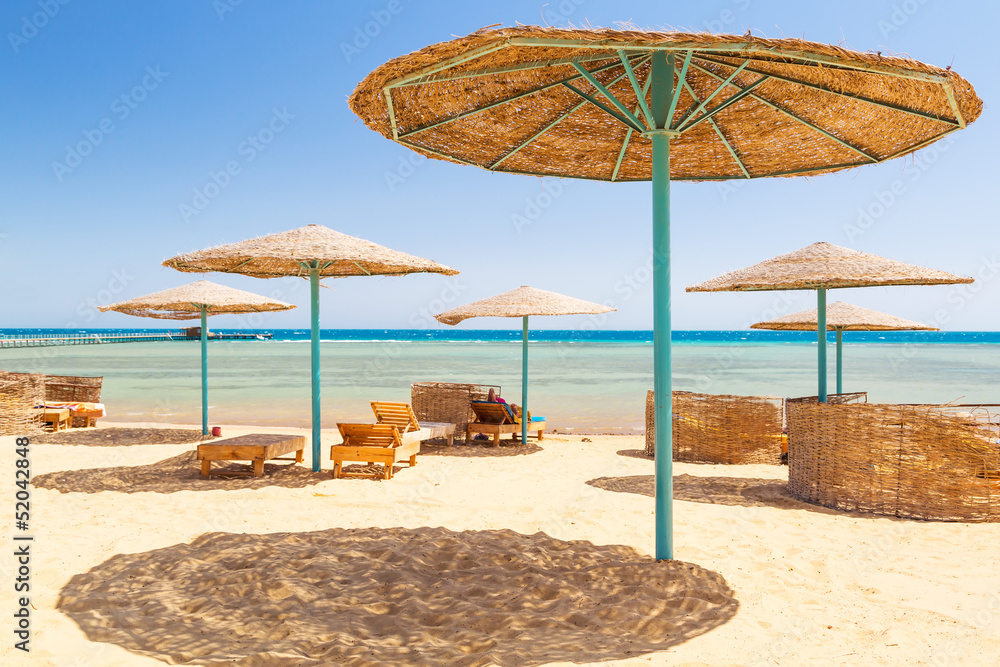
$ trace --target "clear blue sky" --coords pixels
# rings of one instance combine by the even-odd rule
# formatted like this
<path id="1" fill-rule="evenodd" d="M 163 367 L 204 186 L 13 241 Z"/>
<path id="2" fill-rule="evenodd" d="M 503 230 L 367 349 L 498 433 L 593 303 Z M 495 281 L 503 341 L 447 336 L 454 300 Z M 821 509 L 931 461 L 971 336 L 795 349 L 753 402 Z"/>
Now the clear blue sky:
<path id="1" fill-rule="evenodd" d="M 759 180 L 744 184 L 674 184 L 673 192 L 674 328 L 742 329 L 757 318 L 815 306 L 813 293 L 685 294 L 682 287 L 821 240 L 982 279 L 973 292 L 921 287 L 834 291 L 830 297 L 928 322 L 943 309 L 948 330 L 996 330 L 1000 324 L 996 188 L 997 122 L 991 107 L 1000 83 L 991 47 L 1000 18 L 998 3 L 931 0 L 850 0 L 834 3 L 723 0 L 683 3 L 603 1 L 400 2 L 401 12 L 386 15 L 387 0 L 347 2 L 237 0 L 156 2 L 57 0 L 7 0 L 0 7 L 0 271 L 4 298 L 0 326 L 173 326 L 168 322 L 92 312 L 92 305 L 130 298 L 200 278 L 160 267 L 161 260 L 182 252 L 316 223 L 456 267 L 461 275 L 331 280 L 321 296 L 324 328 L 439 327 L 426 314 L 526 284 L 596 301 L 612 301 L 620 310 L 597 325 L 616 329 L 651 328 L 652 289 L 644 266 L 650 254 L 650 185 L 539 180 L 421 159 L 366 128 L 348 109 L 346 99 L 365 74 L 392 57 L 496 23 L 611 26 L 622 20 L 642 26 L 787 36 L 893 53 L 952 68 L 971 81 L 987 105 L 980 119 L 948 143 L 896 161 L 830 176 Z M 206 279 L 292 301 L 301 308 L 254 322 L 229 316 L 213 317 L 214 326 L 302 327 L 308 325 L 308 291 L 302 282 L 206 274 Z M 887 199 L 894 184 L 899 194 L 865 230 L 857 227 L 859 211 Z M 588 324 L 583 317 L 534 318 L 536 328 L 577 328 Z M 548 203 L 519 234 L 512 217 L 529 213 L 532 202 Z M 517 327 L 513 320 L 468 320 L 462 327 Z M 355 38 L 374 17 L 386 22 L 367 43 Z M 66 150 L 83 142 L 89 154 L 75 157 Z"/>

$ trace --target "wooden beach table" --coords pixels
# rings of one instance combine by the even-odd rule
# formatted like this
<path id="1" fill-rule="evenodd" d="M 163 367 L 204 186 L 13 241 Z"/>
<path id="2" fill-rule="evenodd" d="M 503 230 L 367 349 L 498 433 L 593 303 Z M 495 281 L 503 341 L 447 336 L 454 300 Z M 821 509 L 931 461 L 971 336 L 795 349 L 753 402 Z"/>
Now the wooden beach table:
<path id="1" fill-rule="evenodd" d="M 43 422 L 52 424 L 52 431 L 57 432 L 61 430 L 70 428 L 71 420 L 71 414 L 69 409 L 65 408 L 47 408 L 43 410 Z"/>
<path id="2" fill-rule="evenodd" d="M 211 461 L 252 461 L 253 465 L 252 477 L 261 477 L 263 473 L 263 465 L 266 460 L 303 461 L 303 453 L 306 437 L 277 434 L 250 434 L 216 442 L 199 444 L 196 457 L 201 461 L 201 478 L 211 479 Z M 295 451 L 295 458 L 277 458 Z"/>

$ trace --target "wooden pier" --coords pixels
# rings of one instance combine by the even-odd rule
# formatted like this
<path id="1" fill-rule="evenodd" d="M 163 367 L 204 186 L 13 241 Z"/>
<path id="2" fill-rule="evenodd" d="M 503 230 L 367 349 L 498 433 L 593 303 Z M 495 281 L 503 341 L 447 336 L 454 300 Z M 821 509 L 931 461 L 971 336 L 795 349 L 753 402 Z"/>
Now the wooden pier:
<path id="1" fill-rule="evenodd" d="M 185 331 L 178 332 L 146 333 L 104 333 L 57 335 L 48 334 L 0 335 L 0 349 L 7 348 L 102 344 L 113 343 L 176 341 L 184 341 L 194 339 Z M 272 337 L 271 333 L 212 333 L 207 336 L 210 341 L 223 340 L 266 340 Z"/>

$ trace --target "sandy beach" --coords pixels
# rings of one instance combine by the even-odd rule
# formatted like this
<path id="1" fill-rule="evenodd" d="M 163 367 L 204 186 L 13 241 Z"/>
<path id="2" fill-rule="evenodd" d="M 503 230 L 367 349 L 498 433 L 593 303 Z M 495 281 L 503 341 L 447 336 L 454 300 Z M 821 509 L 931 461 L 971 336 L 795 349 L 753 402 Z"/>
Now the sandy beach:
<path id="1" fill-rule="evenodd" d="M 415 468 L 400 467 L 392 481 L 330 478 L 328 461 L 317 475 L 304 465 L 268 464 L 264 478 L 199 479 L 190 425 L 104 423 L 80 444 L 32 444 L 31 656 L 4 644 L 3 664 L 116 666 L 165 664 L 286 665 L 350 664 L 513 665 L 605 664 L 738 665 L 994 665 L 1000 650 L 1000 525 L 900 521 L 836 512 L 799 502 L 787 495 L 785 467 L 675 464 L 676 562 L 652 563 L 652 461 L 641 454 L 641 436 L 551 436 L 525 447 L 426 447 Z M 8 552 L 1 562 L 5 577 L 12 578 L 16 563 Z M 223 425 L 226 437 L 261 430 Z"/>

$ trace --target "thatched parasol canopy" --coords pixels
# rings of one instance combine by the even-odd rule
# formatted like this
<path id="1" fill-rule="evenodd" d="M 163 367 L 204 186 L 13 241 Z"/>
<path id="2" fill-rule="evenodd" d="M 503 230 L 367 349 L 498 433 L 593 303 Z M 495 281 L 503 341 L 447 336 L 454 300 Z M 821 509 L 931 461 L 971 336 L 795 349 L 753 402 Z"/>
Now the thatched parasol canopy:
<path id="1" fill-rule="evenodd" d="M 822 289 L 901 285 L 932 285 L 962 283 L 972 283 L 972 279 L 897 261 L 827 243 L 821 241 L 791 253 L 773 258 L 749 267 L 727 273 L 705 282 L 687 287 L 685 291 L 692 292 Z"/>
<path id="2" fill-rule="evenodd" d="M 208 315 L 280 311 L 296 308 L 296 306 L 241 290 L 217 284 L 209 281 L 201 280 L 179 287 L 169 289 L 113 304 L 97 307 L 102 312 L 113 311 L 135 316 L 163 319 L 182 320 L 199 318 L 203 305 Z"/>
<path id="3" fill-rule="evenodd" d="M 435 316 L 437 320 L 449 325 L 455 325 L 466 319 L 477 317 L 524 317 L 532 315 L 545 315 L 598 314 L 610 312 L 616 309 L 549 291 L 537 289 L 527 286 L 523 286 L 516 289 L 456 308 Z"/>
<path id="4" fill-rule="evenodd" d="M 836 331 L 836 390 L 838 394 L 843 393 L 843 332 L 848 331 L 890 331 L 913 330 L 938 331 L 939 329 L 908 320 L 843 302 L 836 302 L 826 307 L 824 320 L 826 331 Z M 795 313 L 764 322 L 752 324 L 750 328 L 773 330 L 819 331 L 821 326 L 818 308 Z"/>
<path id="5" fill-rule="evenodd" d="M 884 161 L 916 151 L 976 120 L 983 105 L 970 84 L 956 73 L 905 58 L 866 53 L 800 40 L 633 30 L 560 29 L 522 26 L 477 32 L 394 59 L 373 71 L 359 84 L 349 100 L 350 107 L 371 129 L 428 157 L 510 173 L 617 181 L 652 180 L 653 236 L 654 419 L 656 424 L 656 558 L 672 558 L 672 496 L 669 192 L 670 180 L 716 180 L 821 174 Z"/>
<path id="6" fill-rule="evenodd" d="M 288 231 L 180 255 L 164 261 L 162 265 L 186 272 L 205 272 L 212 271 L 241 274 L 261 278 L 289 276 L 309 276 L 309 262 L 319 262 L 319 277 L 334 277 L 384 275 L 402 275 L 412 273 L 440 273 L 448 275 L 458 274 L 457 270 L 428 260 L 401 252 L 318 225 L 313 224 Z"/>
<path id="7" fill-rule="evenodd" d="M 186 272 L 217 272 L 236 273 L 261 278 L 300 276 L 309 279 L 311 308 L 312 470 L 318 472 L 320 468 L 321 445 L 319 285 L 322 278 L 335 277 L 385 275 L 401 275 L 413 273 L 439 273 L 453 276 L 459 271 L 432 261 L 387 248 L 365 240 L 340 233 L 323 226 L 314 224 L 284 232 L 180 255 L 164 261 L 162 265 Z"/>
<path id="8" fill-rule="evenodd" d="M 827 306 L 826 313 L 827 331 L 892 331 L 913 330 L 936 331 L 940 329 L 877 311 L 859 307 L 845 302 L 836 302 Z M 815 331 L 818 323 L 818 309 L 815 308 L 787 315 L 771 320 L 752 324 L 751 329 L 806 331 Z"/>
<path id="9" fill-rule="evenodd" d="M 136 316 L 163 319 L 182 320 L 200 318 L 201 322 L 202 426 L 203 435 L 208 435 L 208 416 L 207 317 L 211 315 L 279 311 L 292 309 L 296 306 L 241 290 L 202 280 L 192 283 L 98 308 L 101 312 L 114 311 Z"/>
<path id="10" fill-rule="evenodd" d="M 651 179 L 651 137 L 649 80 L 652 53 L 677 53 L 676 68 L 685 80 L 667 126 L 678 134 L 671 145 L 670 180 L 732 179 L 824 173 L 880 162 L 909 153 L 975 121 L 983 107 L 971 84 L 955 72 L 911 60 L 801 40 L 727 35 L 600 29 L 567 29 L 519 26 L 478 32 L 393 59 L 367 75 L 348 100 L 351 108 L 372 129 L 427 156 L 504 172 L 622 181 Z"/>
<path id="11" fill-rule="evenodd" d="M 827 322 L 826 290 L 836 288 L 905 285 L 936 285 L 962 283 L 972 283 L 973 279 L 884 258 L 827 243 L 820 242 L 791 253 L 785 254 L 686 288 L 688 292 L 787 290 L 811 289 L 817 291 L 817 309 L 811 311 L 813 319 L 812 328 L 817 331 L 818 353 L 818 395 L 820 403 L 827 400 L 826 377 L 826 332 L 831 328 Z M 838 369 L 838 393 L 841 393 L 841 329 L 838 333 L 837 341 Z M 754 328 L 766 328 L 755 324 Z"/>
<path id="12" fill-rule="evenodd" d="M 608 306 L 526 286 L 522 286 L 516 289 L 459 307 L 435 316 L 442 323 L 456 325 L 466 319 L 476 317 L 522 317 L 522 415 L 521 442 L 527 444 L 528 420 L 528 362 L 529 316 L 541 315 L 601 314 L 617 310 Z"/>

